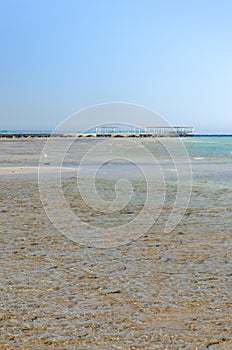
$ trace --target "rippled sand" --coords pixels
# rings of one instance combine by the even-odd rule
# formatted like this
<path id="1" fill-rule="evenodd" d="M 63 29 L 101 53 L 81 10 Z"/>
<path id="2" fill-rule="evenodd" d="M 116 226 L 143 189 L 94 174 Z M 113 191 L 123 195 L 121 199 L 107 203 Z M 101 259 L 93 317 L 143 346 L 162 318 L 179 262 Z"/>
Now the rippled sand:
<path id="1" fill-rule="evenodd" d="M 79 246 L 57 231 L 47 218 L 39 197 L 37 178 L 28 174 L 21 175 L 9 174 L 0 176 L 1 192 L 1 307 L 1 349 L 173 349 L 232 349 L 231 302 L 232 279 L 231 266 L 231 252 L 232 194 L 230 184 L 225 182 L 217 186 L 196 165 L 191 202 L 182 221 L 173 232 L 164 235 L 163 227 L 170 209 L 167 202 L 159 220 L 144 236 L 128 245 L 113 249 L 99 249 Z M 78 207 L 79 196 L 73 193 L 75 178 L 67 173 L 63 180 L 64 191 L 73 210 L 79 210 L 84 218 L 92 216 L 91 209 Z M 27 143 L 28 157 L 34 165 L 42 148 L 42 140 L 33 145 Z M 137 204 L 129 208 L 127 212 L 120 212 L 114 220 L 123 221 L 125 214 L 133 215 L 137 208 Z M 20 143 L 23 151 L 16 161 L 23 166 L 27 166 L 24 144 Z M 8 144 L 5 151 L 14 153 L 12 144 Z M 169 185 L 170 196 L 174 189 Z M 7 162 L 2 160 L 3 165 L 7 167 Z"/>

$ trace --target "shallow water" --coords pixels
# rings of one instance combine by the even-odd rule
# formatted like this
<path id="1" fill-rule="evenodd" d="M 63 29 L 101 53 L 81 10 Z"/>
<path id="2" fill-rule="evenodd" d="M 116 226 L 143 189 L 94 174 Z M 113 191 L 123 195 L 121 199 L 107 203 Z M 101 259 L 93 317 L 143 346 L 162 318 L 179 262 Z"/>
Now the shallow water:
<path id="1" fill-rule="evenodd" d="M 157 158 L 164 174 L 165 188 L 160 185 L 159 190 L 165 190 L 165 200 L 159 218 L 146 233 L 127 244 L 115 248 L 99 249 L 90 245 L 83 246 L 74 242 L 56 229 L 47 217 L 39 196 L 37 176 L 33 175 L 0 175 L 1 193 L 1 326 L 1 349 L 190 349 L 232 349 L 231 304 L 232 276 L 231 271 L 232 173 L 232 138 L 185 138 L 184 143 L 188 150 L 193 172 L 193 179 L 191 200 L 182 220 L 172 232 L 164 233 L 164 228 L 175 199 L 176 187 L 176 175 L 173 162 L 162 145 L 152 140 L 142 140 L 140 145 L 145 145 Z M 134 194 L 126 207 L 118 212 L 108 214 L 95 211 L 85 204 L 77 188 L 75 172 L 66 173 L 62 179 L 62 189 L 69 208 L 85 222 L 108 229 L 113 226 L 123 226 L 125 222 L 134 218 L 140 211 L 145 199 L 146 182 L 140 171 L 127 161 L 117 159 L 101 166 L 96 177 L 96 188 L 103 200 L 115 199 L 115 181 L 124 176 L 134 185 Z M 44 140 L 1 141 L 0 166 L 37 166 L 44 144 Z M 101 140 L 79 140 L 70 148 L 63 165 L 76 167 L 87 150 Z M 180 155 L 178 161 L 183 192 L 188 181 L 184 158 Z M 44 179 L 51 186 L 51 196 L 56 196 L 53 192 L 55 178 L 51 176 Z M 150 169 L 151 165 L 138 155 L 138 163 Z M 86 176 L 94 161 L 94 156 L 85 168 Z M 175 140 L 168 140 L 172 143 L 175 149 Z M 152 172 L 153 181 L 158 181 Z M 58 150 L 60 141 L 56 140 Z"/>

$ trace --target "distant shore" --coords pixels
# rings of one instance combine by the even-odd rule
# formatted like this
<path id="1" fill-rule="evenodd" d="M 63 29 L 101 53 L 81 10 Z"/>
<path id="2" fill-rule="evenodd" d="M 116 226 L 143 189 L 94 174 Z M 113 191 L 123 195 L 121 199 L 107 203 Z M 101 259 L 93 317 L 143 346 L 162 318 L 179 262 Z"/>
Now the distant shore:
<path id="1" fill-rule="evenodd" d="M 134 138 L 155 137 L 187 137 L 194 136 L 194 128 L 185 126 L 149 126 L 135 127 L 132 129 L 122 129 L 117 126 L 101 126 L 92 129 L 84 130 L 74 130 L 76 131 L 68 130 L 59 131 L 45 130 L 0 130 L 0 138 L 16 139 L 23 138 L 35 138 L 64 137 L 87 138 L 89 137 L 94 138 L 98 137 L 119 138 L 126 138 L 130 137 Z"/>
<path id="2" fill-rule="evenodd" d="M 169 137 L 175 137 L 173 138 L 182 137 L 192 137 L 195 135 L 176 135 L 162 134 L 158 135 L 148 134 L 113 134 L 106 135 L 88 134 L 36 134 L 1 134 L 0 136 L 0 140 L 9 139 L 15 140 L 28 139 L 37 139 L 58 138 L 148 138 Z"/>
<path id="3" fill-rule="evenodd" d="M 119 138 L 155 138 L 164 137 L 168 138 L 173 137 L 171 138 L 183 137 L 181 138 L 188 137 L 186 138 L 193 137 L 232 137 L 232 134 L 205 134 L 183 135 L 149 135 L 127 134 L 122 134 L 106 135 L 84 134 L 0 134 L 0 141 L 3 140 L 19 140 L 42 139 L 40 140 L 51 138 L 63 139 L 64 138 Z"/>

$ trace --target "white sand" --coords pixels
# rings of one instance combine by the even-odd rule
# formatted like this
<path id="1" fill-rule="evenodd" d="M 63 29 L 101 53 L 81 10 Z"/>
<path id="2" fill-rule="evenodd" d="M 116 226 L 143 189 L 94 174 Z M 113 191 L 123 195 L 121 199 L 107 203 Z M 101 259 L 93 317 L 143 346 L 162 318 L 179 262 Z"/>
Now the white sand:
<path id="1" fill-rule="evenodd" d="M 20 174 L 38 174 L 39 170 L 39 167 L 37 166 L 29 166 L 27 167 L 23 166 L 15 167 L 10 166 L 12 167 L 0 167 L 0 175 Z M 69 172 L 76 171 L 76 168 L 61 167 L 49 166 L 44 166 L 40 168 L 40 173 L 44 173 L 47 174 L 61 172 L 59 171 L 65 172 Z"/>

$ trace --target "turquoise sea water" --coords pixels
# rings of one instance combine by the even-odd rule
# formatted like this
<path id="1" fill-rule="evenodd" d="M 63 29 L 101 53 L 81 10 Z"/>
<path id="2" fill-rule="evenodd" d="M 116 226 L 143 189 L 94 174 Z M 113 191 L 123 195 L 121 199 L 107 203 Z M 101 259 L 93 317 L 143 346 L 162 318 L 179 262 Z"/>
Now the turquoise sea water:
<path id="1" fill-rule="evenodd" d="M 200 155 L 198 156 L 206 157 L 206 160 L 211 159 L 223 157 L 223 160 L 227 160 L 231 159 L 232 153 L 232 136 L 198 136 L 200 137 L 196 137 L 185 139 L 184 140 L 184 144 L 185 144 L 190 155 L 191 156 L 195 156 Z"/>
<path id="2" fill-rule="evenodd" d="M 185 145 L 192 163 L 194 178 L 195 180 L 203 178 L 215 184 L 215 186 L 224 185 L 230 187 L 232 178 L 232 137 L 198 137 L 190 139 L 185 139 L 184 142 Z"/>

